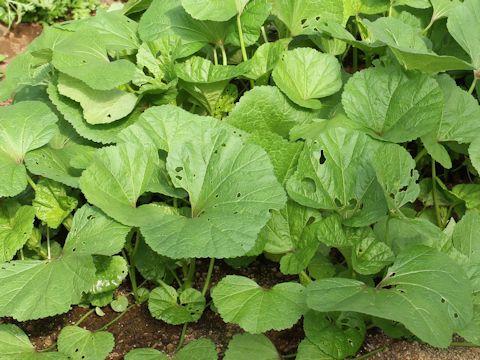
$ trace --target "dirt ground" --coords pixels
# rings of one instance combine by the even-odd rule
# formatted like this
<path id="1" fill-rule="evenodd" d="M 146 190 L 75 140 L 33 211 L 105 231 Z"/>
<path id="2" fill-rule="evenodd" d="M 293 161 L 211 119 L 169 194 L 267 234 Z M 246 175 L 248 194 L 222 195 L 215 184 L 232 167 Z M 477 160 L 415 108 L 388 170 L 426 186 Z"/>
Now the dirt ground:
<path id="1" fill-rule="evenodd" d="M 125 353 L 134 348 L 143 347 L 152 347 L 168 353 L 173 353 L 178 342 L 182 327 L 170 325 L 152 318 L 146 305 L 133 306 L 118 322 L 107 329 L 115 335 L 116 345 L 109 357 L 110 360 L 122 359 Z M 374 330 L 368 335 L 360 355 L 385 347 L 382 351 L 377 353 L 368 359 L 377 360 L 480 360 L 480 348 L 461 348 L 435 349 L 427 345 L 416 342 L 393 340 Z M 76 322 L 87 310 L 76 305 L 69 313 L 41 320 L 25 322 L 19 324 L 27 333 L 38 350 L 48 348 L 54 343 L 62 327 Z M 217 345 L 217 350 L 222 356 L 231 337 L 242 330 L 238 326 L 224 323 L 216 313 L 207 308 L 200 321 L 189 325 L 186 335 L 186 341 L 202 338 L 211 338 Z M 264 259 L 255 261 L 249 268 L 242 270 L 234 270 L 222 263 L 216 266 L 212 285 L 228 272 L 247 276 L 255 280 L 261 285 L 270 286 L 278 282 L 291 280 L 280 273 L 275 263 Z M 30 25 L 21 24 L 8 31 L 6 27 L 0 24 L 0 53 L 8 56 L 7 62 L 26 47 L 41 31 L 41 26 L 37 24 Z M 298 344 L 304 336 L 301 322 L 291 329 L 284 331 L 271 331 L 266 335 L 274 342 L 281 355 L 295 354 Z M 105 316 L 101 317 L 93 314 L 81 325 L 90 330 L 97 330 L 117 316 L 110 308 L 104 308 Z M 200 269 L 196 276 L 201 285 L 205 276 L 205 264 L 200 264 Z M 15 322 L 8 319 L 0 319 L 0 322 Z M 4 70 L 5 64 L 0 64 L 0 71 Z M 119 291 L 128 292 L 127 288 Z"/>

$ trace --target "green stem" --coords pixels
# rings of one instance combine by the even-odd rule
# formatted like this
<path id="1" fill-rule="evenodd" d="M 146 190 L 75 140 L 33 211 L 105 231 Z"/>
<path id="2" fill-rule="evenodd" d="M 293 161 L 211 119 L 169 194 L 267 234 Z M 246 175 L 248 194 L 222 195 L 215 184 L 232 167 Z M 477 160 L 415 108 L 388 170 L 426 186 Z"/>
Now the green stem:
<path id="1" fill-rule="evenodd" d="M 264 40 L 265 43 L 268 43 L 269 42 L 267 34 L 264 26 L 261 26 L 261 30 L 262 36 Z"/>
<path id="2" fill-rule="evenodd" d="M 218 65 L 218 56 L 217 51 L 215 46 L 212 50 L 213 50 L 213 53 L 214 65 Z"/>
<path id="3" fill-rule="evenodd" d="M 177 282 L 180 287 L 184 286 L 183 285 L 183 283 L 180 279 L 176 273 L 171 267 L 167 265 L 167 269 L 172 275 Z"/>
<path id="4" fill-rule="evenodd" d="M 358 360 L 367 359 L 376 354 L 382 352 L 386 349 L 386 346 L 382 346 L 382 347 L 376 349 L 370 352 L 355 358 L 355 360 Z"/>
<path id="5" fill-rule="evenodd" d="M 225 48 L 222 42 L 221 44 L 220 42 L 219 46 L 221 50 L 222 58 L 222 64 L 224 65 L 228 65 L 228 59 Z"/>
<path id="6" fill-rule="evenodd" d="M 91 309 L 84 314 L 84 315 L 73 325 L 78 326 L 87 318 L 95 311 L 94 307 L 93 309 Z"/>
<path id="7" fill-rule="evenodd" d="M 215 258 L 211 258 L 210 261 L 206 277 L 203 289 L 202 290 L 202 295 L 205 296 L 208 290 L 211 278 L 213 271 L 215 260 Z"/>
<path id="8" fill-rule="evenodd" d="M 184 281 L 184 288 L 191 288 L 193 283 L 194 273 L 195 275 L 196 263 L 196 259 L 194 258 L 192 259 L 191 259 L 189 267 L 187 276 L 185 280 Z"/>
<path id="9" fill-rule="evenodd" d="M 51 254 L 50 239 L 49 228 L 47 224 L 46 228 L 46 232 L 47 248 L 47 258 L 50 262 L 51 258 Z"/>
<path id="10" fill-rule="evenodd" d="M 430 22 L 425 29 L 423 29 L 422 33 L 423 35 L 427 34 L 427 33 L 433 25 L 436 20 L 434 17 L 432 17 Z"/>
<path id="11" fill-rule="evenodd" d="M 185 338 L 186 332 L 188 325 L 188 323 L 185 323 L 183 326 L 179 341 L 179 342 L 177 346 L 176 351 L 179 351 L 180 349 L 183 345 Z"/>
<path id="12" fill-rule="evenodd" d="M 138 289 L 136 276 L 135 257 L 137 251 L 140 243 L 140 233 L 141 232 L 137 231 L 135 239 L 135 243 L 129 257 L 128 258 L 124 250 L 122 250 L 122 252 L 125 258 L 129 263 L 128 269 L 130 281 L 131 281 L 132 289 L 133 294 L 136 302 L 139 302 Z"/>
<path id="13" fill-rule="evenodd" d="M 116 322 L 120 320 L 132 307 L 137 305 L 138 304 L 133 304 L 129 306 L 121 313 L 112 320 L 103 326 L 99 329 L 96 331 L 102 331 L 106 330 L 112 325 Z"/>
<path id="14" fill-rule="evenodd" d="M 442 222 L 440 214 L 440 209 L 438 201 L 437 192 L 437 188 L 436 183 L 437 179 L 436 172 L 436 164 L 435 160 L 432 159 L 432 196 L 434 205 L 437 224 L 440 227 L 442 227 Z"/>
<path id="15" fill-rule="evenodd" d="M 393 2 L 392 2 L 389 8 L 388 17 L 392 17 L 393 11 Z"/>
<path id="16" fill-rule="evenodd" d="M 418 164 L 418 162 L 427 154 L 427 150 L 428 149 L 424 148 L 415 156 L 415 160 L 414 158 L 416 164 Z"/>
<path id="17" fill-rule="evenodd" d="M 24 258 L 23 249 L 20 249 L 18 255 L 18 256 L 20 260 L 24 260 Z"/>
<path id="18" fill-rule="evenodd" d="M 474 90 L 475 90 L 476 84 L 478 80 L 477 77 L 474 77 L 474 79 L 472 83 L 468 92 L 469 94 L 473 94 Z"/>
<path id="19" fill-rule="evenodd" d="M 236 18 L 237 22 L 237 26 L 239 37 L 240 44 L 243 61 L 246 62 L 248 59 L 248 55 L 247 55 L 243 32 L 241 20 L 241 16 L 239 13 Z M 252 88 L 254 87 L 254 81 L 250 80 L 251 89 Z"/>
<path id="20" fill-rule="evenodd" d="M 467 342 L 453 342 L 449 345 L 452 347 L 479 347 L 478 345 Z"/>
<path id="21" fill-rule="evenodd" d="M 31 187 L 32 187 L 35 192 L 36 190 L 36 185 L 35 183 L 29 175 L 27 173 L 27 181 Z"/>

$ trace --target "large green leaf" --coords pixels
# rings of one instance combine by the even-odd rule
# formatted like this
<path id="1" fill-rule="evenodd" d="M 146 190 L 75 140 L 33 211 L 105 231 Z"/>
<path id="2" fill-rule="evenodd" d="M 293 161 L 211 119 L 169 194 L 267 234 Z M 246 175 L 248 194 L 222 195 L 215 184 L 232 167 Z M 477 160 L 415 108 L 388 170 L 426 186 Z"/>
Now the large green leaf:
<path id="1" fill-rule="evenodd" d="M 55 134 L 57 130 L 56 122 L 57 118 L 53 112 L 44 104 L 40 102 L 30 101 L 25 101 L 9 106 L 0 108 L 0 197 L 5 197 L 17 195 L 24 190 L 27 185 L 27 174 L 23 162 L 26 155 L 29 151 L 37 149 L 48 143 Z"/>
<path id="2" fill-rule="evenodd" d="M 332 55 L 320 53 L 316 50 L 309 48 L 299 48 L 285 53 L 274 69 L 272 75 L 276 84 L 292 101 L 301 106 L 308 108 L 318 109 L 322 106 L 321 101 L 317 98 L 323 98 L 331 95 L 339 91 L 342 85 L 340 65 L 337 59 Z"/>
<path id="3" fill-rule="evenodd" d="M 221 21 L 225 21 L 242 12 L 248 0 L 181 0 L 182 5 L 191 16 L 196 19 L 201 20 Z"/>
<path id="4" fill-rule="evenodd" d="M 285 138 L 288 138 L 290 130 L 296 125 L 302 124 L 312 119 L 314 115 L 311 111 L 305 110 L 291 103 L 286 96 L 281 93 L 276 87 L 268 86 L 256 86 L 255 88 L 245 93 L 240 99 L 233 110 L 224 121 L 240 129 L 250 133 L 255 132 L 263 132 L 268 131 L 279 135 Z"/>
<path id="5" fill-rule="evenodd" d="M 97 124 L 107 124 L 123 118 L 132 112 L 137 102 L 137 98 L 134 94 L 116 89 L 106 90 L 94 90 L 81 81 L 67 75 L 60 74 L 58 78 L 58 90 L 60 94 L 80 103 L 83 110 L 83 115 L 87 123 L 94 125 Z"/>
<path id="6" fill-rule="evenodd" d="M 169 324 L 177 325 L 197 321 L 202 315 L 206 304 L 205 297 L 197 290 L 192 288 L 186 289 L 178 293 L 173 287 L 167 285 L 163 285 L 154 289 L 150 294 L 148 306 L 152 316 Z"/>
<path id="7" fill-rule="evenodd" d="M 376 144 L 366 135 L 360 132 L 339 128 L 334 128 L 322 133 L 316 141 L 308 141 L 299 160 L 298 170 L 290 179 L 287 184 L 287 190 L 292 199 L 303 205 L 317 209 L 334 210 L 342 214 L 344 218 L 349 219 L 360 225 L 366 225 L 374 222 L 384 215 L 386 211 L 384 196 L 378 184 L 374 170 L 370 165 L 370 157 L 376 153 Z"/>
<path id="8" fill-rule="evenodd" d="M 176 64 L 175 69 L 177 76 L 181 79 L 187 82 L 198 83 L 212 83 L 227 80 L 229 80 L 242 75 L 246 72 L 248 63 L 243 63 L 237 66 L 229 65 L 215 65 L 210 61 L 201 57 L 193 56 L 184 62 Z"/>
<path id="9" fill-rule="evenodd" d="M 469 148 L 469 153 L 471 162 L 473 166 L 480 175 L 480 138 L 476 137 L 478 138 L 474 141 L 473 141 Z"/>
<path id="10" fill-rule="evenodd" d="M 438 84 L 434 79 L 418 74 L 408 76 L 399 69 L 390 67 L 384 68 L 379 67 L 368 69 L 357 73 L 349 80 L 342 95 L 342 102 L 345 110 L 350 119 L 374 136 L 392 142 L 404 142 L 416 139 L 436 129 L 441 118 L 444 101 L 442 92 Z"/>
<path id="11" fill-rule="evenodd" d="M 0 263 L 12 260 L 18 250 L 20 250 L 31 236 L 34 224 L 35 212 L 34 208 L 30 206 L 21 206 L 13 200 L 4 200 L 0 202 Z"/>
<path id="12" fill-rule="evenodd" d="M 137 199 L 148 189 L 155 171 L 159 165 L 159 159 L 157 151 L 151 146 L 143 146 L 133 143 L 122 143 L 115 146 L 99 149 L 91 165 L 84 171 L 80 180 L 80 187 L 88 201 L 103 210 L 106 214 L 127 225 L 134 225 L 132 217 L 137 213 Z"/>
<path id="13" fill-rule="evenodd" d="M 129 61 L 124 59 L 112 61 L 109 60 L 105 46 L 96 38 L 97 34 L 89 29 L 81 31 L 73 32 L 57 43 L 53 49 L 52 63 L 56 69 L 70 76 L 82 81 L 92 88 L 98 90 L 109 90 L 129 82 L 132 80 L 137 70 L 134 64 Z"/>
<path id="14" fill-rule="evenodd" d="M 13 324 L 0 324 L 0 358 L 3 360 L 14 360 L 18 359 L 27 360 L 67 360 L 69 356 L 55 352 L 37 352 L 34 347 L 30 342 L 26 334 L 17 326 Z"/>
<path id="15" fill-rule="evenodd" d="M 418 246 L 409 249 L 398 256 L 393 266 L 389 268 L 388 273 L 376 288 L 372 288 L 357 280 L 339 278 L 316 281 L 309 286 L 307 293 L 307 302 L 309 307 L 318 311 L 354 311 L 392 320 L 397 321 L 405 325 L 407 329 L 424 341 L 434 346 L 441 347 L 446 347 L 450 345 L 453 332 L 465 326 L 472 319 L 473 311 L 471 288 L 464 272 L 457 264 L 446 255 L 428 247 Z"/>
<path id="16" fill-rule="evenodd" d="M 245 277 L 230 275 L 222 279 L 212 291 L 212 299 L 222 318 L 226 322 L 230 322 L 238 324 L 245 330 L 253 334 L 260 333 L 270 330 L 280 330 L 289 328 L 295 324 L 304 313 L 306 309 L 304 300 L 305 294 L 305 290 L 303 286 L 297 283 L 284 283 L 278 284 L 270 289 L 264 289 L 252 280 Z"/>
<path id="17" fill-rule="evenodd" d="M 465 0 L 463 3 L 451 11 L 448 19 L 447 26 L 450 33 L 461 46 L 470 56 L 473 65 L 476 70 L 480 69 L 480 24 L 478 21 L 480 14 L 480 3 L 475 0 Z"/>
<path id="18" fill-rule="evenodd" d="M 139 35 L 143 41 L 151 41 L 159 39 L 167 35 L 176 35 L 181 38 L 182 44 L 179 57 L 185 57 L 193 54 L 209 43 L 215 44 L 225 38 L 227 25 L 221 22 L 201 21 L 192 18 L 185 10 L 182 6 L 180 0 L 154 0 L 151 5 L 141 18 L 139 25 Z"/>
<path id="19" fill-rule="evenodd" d="M 373 22 L 364 19 L 365 25 L 372 35 L 371 41 L 375 43 L 379 42 L 388 46 L 401 64 L 407 69 L 414 70 L 419 70 L 426 73 L 434 73 L 443 72 L 449 70 L 468 70 L 472 68 L 470 64 L 454 56 L 438 55 L 432 51 L 427 46 L 428 40 L 420 35 L 417 29 L 394 17 L 382 17 Z"/>
<path id="20" fill-rule="evenodd" d="M 253 248 L 258 233 L 268 220 L 269 216 L 268 210 L 281 209 L 285 202 L 284 192 L 274 175 L 271 163 L 266 153 L 256 145 L 243 143 L 242 138 L 243 133 L 212 118 L 196 116 L 177 108 L 169 107 L 150 108 L 143 116 L 142 120 L 124 133 L 125 138 L 131 140 L 136 138 L 144 144 L 150 142 L 154 143 L 158 148 L 168 151 L 167 169 L 175 187 L 185 189 L 188 193 L 191 206 L 191 217 L 158 213 L 143 221 L 140 227 L 147 243 L 154 251 L 172 258 L 197 257 L 215 257 L 219 258 L 241 256 Z"/>
<path id="21" fill-rule="evenodd" d="M 35 197 L 32 204 L 35 209 L 37 218 L 41 220 L 51 228 L 58 228 L 69 214 L 77 207 L 78 201 L 76 198 L 69 195 L 65 186 L 59 183 L 46 179 L 42 179 L 37 182 L 35 190 Z"/>
<path id="22" fill-rule="evenodd" d="M 430 0 L 431 3 L 433 8 L 432 20 L 435 21 L 444 17 L 448 17 L 453 10 L 461 3 L 459 0 Z"/>
<path id="23" fill-rule="evenodd" d="M 283 54 L 287 49 L 291 39 L 281 39 L 275 42 L 265 43 L 258 47 L 253 56 L 249 61 L 249 68 L 245 76 L 250 79 L 257 80 L 261 79 L 267 82 L 269 77 L 269 74 L 280 60 Z"/>
<path id="24" fill-rule="evenodd" d="M 105 144 L 116 143 L 118 140 L 118 134 L 124 129 L 132 124 L 138 117 L 138 113 L 134 112 L 129 116 L 124 119 L 108 124 L 102 124 L 94 125 L 87 123 L 83 117 L 82 107 L 79 104 L 72 100 L 59 94 L 57 87 L 54 83 L 50 83 L 47 88 L 47 91 L 50 99 L 57 109 L 63 116 L 73 127 L 80 136 L 86 139 Z"/>
<path id="25" fill-rule="evenodd" d="M 70 359 L 75 360 L 96 360 L 105 359 L 113 349 L 114 345 L 114 337 L 110 332 L 102 331 L 92 332 L 77 326 L 66 326 L 61 331 L 58 337 L 57 344 L 59 352 L 69 356 Z"/>
<path id="26" fill-rule="evenodd" d="M 350 313 L 342 313 L 338 316 L 313 311 L 309 311 L 304 318 L 304 329 L 307 338 L 318 347 L 324 353 L 336 359 L 342 360 L 348 357 L 356 354 L 363 342 L 365 337 L 366 329 L 363 319 L 358 314 Z"/>
<path id="27" fill-rule="evenodd" d="M 234 335 L 228 346 L 224 359 L 227 360 L 249 360 L 253 359 L 262 360 L 280 360 L 280 356 L 275 347 L 265 335 L 255 335 L 246 333 L 239 335 Z"/>

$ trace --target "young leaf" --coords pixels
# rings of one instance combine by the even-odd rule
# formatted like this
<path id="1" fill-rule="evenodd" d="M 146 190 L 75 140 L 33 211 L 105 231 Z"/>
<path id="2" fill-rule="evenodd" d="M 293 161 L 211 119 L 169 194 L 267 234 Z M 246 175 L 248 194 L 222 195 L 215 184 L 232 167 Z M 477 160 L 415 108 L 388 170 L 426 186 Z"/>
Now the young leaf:
<path id="1" fill-rule="evenodd" d="M 18 326 L 11 324 L 0 324 L 0 350 L 1 358 L 5 360 L 12 360 L 16 359 L 29 360 L 67 360 L 69 356 L 55 352 L 36 352 L 35 348 L 30 342 L 27 336 Z"/>
<path id="2" fill-rule="evenodd" d="M 121 296 L 116 299 L 112 301 L 110 305 L 113 311 L 117 312 L 121 312 L 120 313 L 124 311 L 128 308 L 128 300 L 126 296 Z"/>
<path id="3" fill-rule="evenodd" d="M 65 219 L 78 205 L 78 199 L 68 195 L 67 190 L 62 184 L 46 179 L 42 179 L 37 182 L 35 190 L 35 197 L 32 203 L 36 213 L 37 218 L 44 222 L 51 228 L 55 229 L 59 227 Z"/>
<path id="4" fill-rule="evenodd" d="M 176 325 L 197 321 L 203 313 L 206 302 L 204 296 L 197 290 L 192 288 L 186 289 L 178 293 L 173 287 L 167 285 L 163 285 L 154 289 L 150 294 L 148 306 L 152 316 L 169 324 Z"/>
<path id="5" fill-rule="evenodd" d="M 105 144 L 116 143 L 118 140 L 118 134 L 127 127 L 137 120 L 138 116 L 137 112 L 132 113 L 129 117 L 109 124 L 91 125 L 84 120 L 82 110 L 79 104 L 72 100 L 60 95 L 56 86 L 52 83 L 47 86 L 47 91 L 50 99 L 57 109 L 73 127 L 79 135 L 86 139 Z"/>
<path id="6" fill-rule="evenodd" d="M 105 359 L 113 349 L 114 345 L 114 337 L 110 332 L 102 331 L 92 332 L 76 326 L 66 326 L 61 331 L 58 337 L 57 344 L 59 352 L 68 356 L 73 360 L 92 360 Z"/>
<path id="7" fill-rule="evenodd" d="M 115 290 L 121 284 L 128 274 L 128 266 L 125 260 L 122 256 L 115 256 L 111 257 L 103 256 L 94 256 L 94 262 L 96 269 L 96 280 L 89 292 L 92 294 L 98 294 Z"/>
<path id="8" fill-rule="evenodd" d="M 269 330 L 280 330 L 288 328 L 294 325 L 305 312 L 304 293 L 305 290 L 303 286 L 297 283 L 284 283 L 278 284 L 270 289 L 265 289 L 261 287 L 252 280 L 242 276 L 229 275 L 222 279 L 212 291 L 212 299 L 222 318 L 226 322 L 231 322 L 240 325 L 244 330 L 254 334 L 265 332 Z"/>
<path id="9" fill-rule="evenodd" d="M 244 334 L 238 334 L 233 336 L 232 340 L 230 340 L 224 359 L 227 360 L 249 360 L 253 359 L 262 360 L 280 360 L 281 358 L 272 342 L 264 335 L 254 335 L 246 333 Z"/>
<path id="10" fill-rule="evenodd" d="M 317 311 L 354 311 L 392 320 L 397 321 L 405 325 L 407 329 L 424 341 L 434 346 L 441 347 L 449 346 L 453 332 L 463 327 L 471 320 L 473 313 L 472 297 L 470 285 L 463 270 L 452 260 L 448 256 L 433 249 L 422 246 L 410 247 L 399 255 L 394 264 L 390 267 L 386 276 L 376 288 L 370 288 L 360 281 L 340 278 L 315 281 L 309 287 L 307 293 L 307 302 L 309 307 Z"/>
<path id="11" fill-rule="evenodd" d="M 13 200 L 5 200 L 0 203 L 0 263 L 12 260 L 15 255 L 25 244 L 31 236 L 34 224 L 35 212 L 34 208 L 30 206 L 21 206 Z"/>
<path id="12" fill-rule="evenodd" d="M 348 82 L 342 95 L 342 102 L 345 110 L 350 119 L 358 124 L 372 135 L 387 141 L 400 143 L 413 140 L 430 132 L 437 127 L 442 115 L 444 101 L 442 93 L 438 84 L 435 80 L 419 74 L 408 76 L 397 68 L 371 68 L 355 74 Z"/>
<path id="13" fill-rule="evenodd" d="M 300 342 L 297 352 L 296 360 L 334 360 L 334 358 L 328 355 L 321 351 L 319 347 L 309 340 L 305 339 Z"/>
<path id="14" fill-rule="evenodd" d="M 336 359 L 343 359 L 356 354 L 363 342 L 365 337 L 366 329 L 364 322 L 360 315 L 353 313 L 342 313 L 338 316 L 331 314 L 321 313 L 313 311 L 309 311 L 304 318 L 304 328 L 306 337 L 320 349 L 324 353 L 331 356 Z"/>
<path id="15" fill-rule="evenodd" d="M 125 356 L 125 360 L 167 360 L 169 359 L 167 355 L 160 352 L 160 351 L 150 348 L 140 348 L 138 349 L 134 349 L 128 352 Z"/>
<path id="16" fill-rule="evenodd" d="M 448 19 L 447 26 L 450 33 L 461 46 L 470 56 L 472 64 L 475 69 L 480 69 L 480 24 L 477 20 L 480 14 L 480 3 L 475 0 L 465 0 L 464 2 L 452 10 Z"/>
<path id="17" fill-rule="evenodd" d="M 291 103 L 286 96 L 281 93 L 276 87 L 268 86 L 256 86 L 255 88 L 245 93 L 240 99 L 233 110 L 224 121 L 240 129 L 250 133 L 255 132 L 270 132 L 278 134 L 284 138 L 288 138 L 290 130 L 296 125 L 302 124 L 311 120 L 315 116 L 312 112 L 301 108 Z"/>
<path id="18" fill-rule="evenodd" d="M 0 197 L 7 197 L 17 195 L 23 191 L 27 185 L 27 174 L 23 162 L 26 155 L 29 151 L 37 149 L 48 143 L 55 134 L 57 130 L 56 124 L 57 118 L 53 112 L 44 104 L 40 102 L 29 101 L 25 101 L 6 107 L 0 107 Z"/>
<path id="19" fill-rule="evenodd" d="M 266 83 L 269 79 L 269 74 L 275 67 L 282 57 L 283 53 L 286 51 L 291 40 L 289 39 L 281 39 L 272 43 L 267 43 L 260 45 L 249 61 L 249 68 L 245 75 L 248 79 L 258 80 L 263 79 Z"/>
<path id="20" fill-rule="evenodd" d="M 57 87 L 60 94 L 73 100 L 79 103 L 83 110 L 83 115 L 86 122 L 93 125 L 100 124 L 108 124 L 123 118 L 130 114 L 134 108 L 137 102 L 137 97 L 132 93 L 116 89 L 106 90 L 96 90 L 91 88 L 81 81 L 64 74 L 60 74 L 58 78 L 58 83 Z"/>
<path id="21" fill-rule="evenodd" d="M 382 270 L 386 266 L 392 263 L 395 257 L 393 252 L 387 244 L 377 240 L 371 228 L 365 228 L 357 232 L 354 237 L 354 246 L 352 252 L 352 265 L 355 271 L 361 274 L 366 275 L 375 274 Z"/>
<path id="22" fill-rule="evenodd" d="M 285 93 L 292 101 L 299 105 L 307 108 L 318 109 L 322 106 L 321 101 L 317 99 L 332 95 L 341 89 L 342 85 L 340 66 L 339 62 L 333 55 L 323 54 L 311 48 L 299 48 L 285 53 L 282 58 L 276 66 L 272 73 L 274 81 L 281 91 Z"/>
<path id="23" fill-rule="evenodd" d="M 201 339 L 192 341 L 178 351 L 173 360 L 217 360 L 218 356 L 216 351 L 215 344 L 211 340 L 207 339 Z"/>

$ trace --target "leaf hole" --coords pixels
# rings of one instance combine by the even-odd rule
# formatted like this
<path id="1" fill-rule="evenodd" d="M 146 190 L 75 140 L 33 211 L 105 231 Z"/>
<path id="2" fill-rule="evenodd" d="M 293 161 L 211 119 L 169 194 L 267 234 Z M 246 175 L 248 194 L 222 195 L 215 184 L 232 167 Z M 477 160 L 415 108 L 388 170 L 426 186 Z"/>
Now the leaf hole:
<path id="1" fill-rule="evenodd" d="M 175 177 L 179 180 L 182 180 L 182 177 L 178 175 Z"/>
<path id="2" fill-rule="evenodd" d="M 325 159 L 324 153 L 325 152 L 321 151 L 319 162 L 322 166 L 326 161 L 326 157 Z"/>
<path id="3" fill-rule="evenodd" d="M 239 198 L 241 197 L 241 193 L 237 193 L 236 197 Z"/>
<path id="4" fill-rule="evenodd" d="M 458 313 L 454 313 L 454 318 L 458 319 L 457 318 L 459 317 Z"/>
<path id="5" fill-rule="evenodd" d="M 441 303 L 445 303 L 446 301 L 443 297 L 441 300 Z"/>
<path id="6" fill-rule="evenodd" d="M 73 247 L 72 252 L 75 252 L 76 250 L 76 248 L 74 248 Z"/>
<path id="7" fill-rule="evenodd" d="M 226 147 L 226 144 L 224 143 L 223 142 L 221 146 L 223 147 Z"/>

